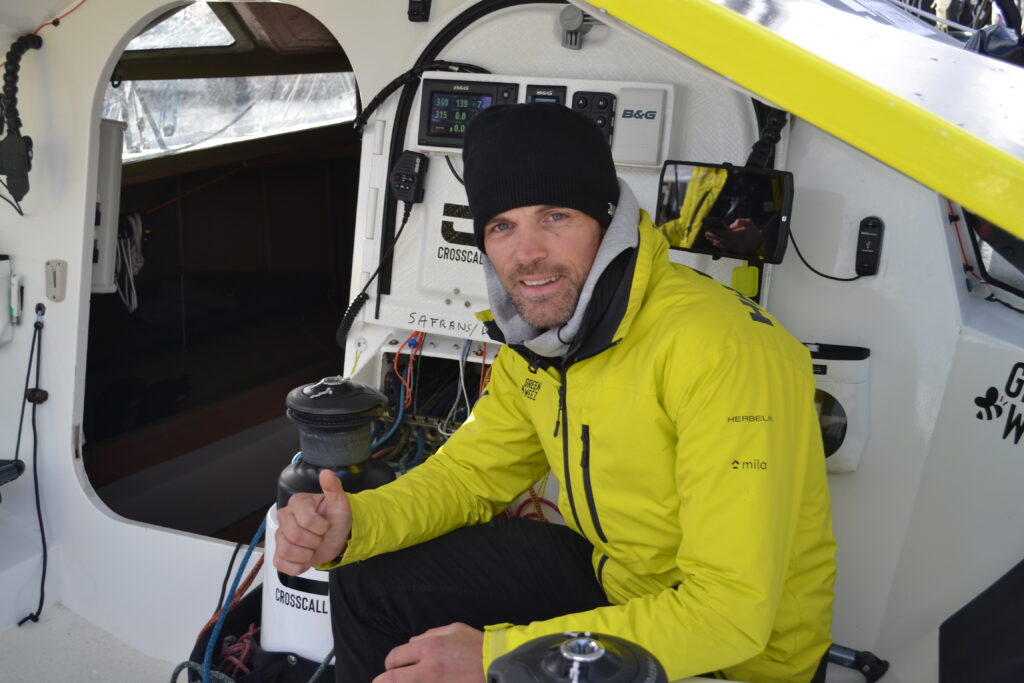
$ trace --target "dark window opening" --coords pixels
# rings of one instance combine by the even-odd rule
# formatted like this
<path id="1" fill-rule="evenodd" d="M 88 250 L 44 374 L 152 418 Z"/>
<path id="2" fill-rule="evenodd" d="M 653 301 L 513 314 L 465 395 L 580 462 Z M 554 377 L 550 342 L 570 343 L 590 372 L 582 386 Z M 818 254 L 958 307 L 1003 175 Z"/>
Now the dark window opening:
<path id="1" fill-rule="evenodd" d="M 133 278 L 137 308 L 130 312 L 119 295 L 94 292 L 91 298 L 84 413 L 84 466 L 97 495 L 115 512 L 133 520 L 235 541 L 248 541 L 275 498 L 277 476 L 298 450 L 298 434 L 284 416 L 284 399 L 289 389 L 342 371 L 343 352 L 334 344 L 334 331 L 347 304 L 361 144 L 343 114 L 310 124 L 316 110 L 340 94 L 339 82 L 347 82 L 354 103 L 352 74 L 310 74 L 308 49 L 296 62 L 296 73 L 286 77 L 264 73 L 257 40 L 249 74 L 191 78 L 206 67 L 190 57 L 185 76 L 174 72 L 172 58 L 160 57 L 160 71 L 168 80 L 136 79 L 130 87 L 144 92 L 141 128 L 151 142 L 161 140 L 169 154 L 123 165 L 120 210 L 124 232 L 131 233 L 129 215 L 140 219 L 142 266 Z M 236 83 L 273 83 L 267 87 L 211 88 L 250 113 L 279 109 L 276 121 L 285 125 L 254 130 L 250 137 L 232 134 L 218 146 L 182 141 L 184 100 L 207 110 L 206 118 L 231 117 L 229 106 L 215 112 L 210 89 L 201 82 L 220 78 Z M 294 8 L 274 5 L 270 10 L 294 18 L 293 27 L 314 26 L 323 52 L 323 26 Z M 318 63 L 348 64 L 337 43 Z M 281 71 L 288 61 L 286 49 L 274 64 Z M 224 129 L 222 119 L 205 122 Z M 243 60 L 231 67 L 245 72 Z"/>
<path id="2" fill-rule="evenodd" d="M 983 278 L 990 284 L 1003 288 L 1018 297 L 1024 299 L 1024 241 L 1000 227 L 975 214 L 963 211 L 975 251 L 975 257 Z"/>

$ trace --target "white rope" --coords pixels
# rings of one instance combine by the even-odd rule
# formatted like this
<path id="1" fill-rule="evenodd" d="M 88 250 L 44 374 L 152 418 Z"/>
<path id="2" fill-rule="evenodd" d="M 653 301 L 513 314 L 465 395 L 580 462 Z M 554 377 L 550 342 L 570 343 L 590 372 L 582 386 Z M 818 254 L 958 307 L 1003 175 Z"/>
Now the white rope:
<path id="1" fill-rule="evenodd" d="M 116 241 L 115 256 L 115 284 L 118 294 L 130 314 L 138 308 L 137 294 L 134 279 L 141 269 L 144 262 L 141 246 L 142 236 L 142 224 L 141 217 L 137 214 L 131 214 L 126 217 L 131 227 L 131 236 L 124 237 L 118 236 Z"/>

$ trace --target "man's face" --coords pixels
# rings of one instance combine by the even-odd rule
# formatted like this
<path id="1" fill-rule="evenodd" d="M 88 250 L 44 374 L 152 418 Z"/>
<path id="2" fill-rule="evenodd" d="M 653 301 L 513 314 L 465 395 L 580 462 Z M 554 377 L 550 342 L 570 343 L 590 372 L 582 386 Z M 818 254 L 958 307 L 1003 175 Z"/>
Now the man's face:
<path id="1" fill-rule="evenodd" d="M 566 323 L 572 315 L 602 239 L 603 231 L 597 220 L 577 210 L 562 207 L 535 205 L 508 210 L 491 219 L 484 227 L 484 245 L 487 256 L 522 318 L 536 328 L 546 329 Z"/>

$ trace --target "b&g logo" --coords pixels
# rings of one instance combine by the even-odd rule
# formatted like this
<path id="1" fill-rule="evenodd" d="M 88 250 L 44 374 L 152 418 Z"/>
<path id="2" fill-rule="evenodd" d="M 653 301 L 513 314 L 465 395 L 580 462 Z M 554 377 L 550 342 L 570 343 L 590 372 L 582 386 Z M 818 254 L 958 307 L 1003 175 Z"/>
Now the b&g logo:
<path id="1" fill-rule="evenodd" d="M 622 115 L 623 119 L 639 119 L 654 120 L 657 115 L 657 110 L 628 109 L 624 109 Z"/>

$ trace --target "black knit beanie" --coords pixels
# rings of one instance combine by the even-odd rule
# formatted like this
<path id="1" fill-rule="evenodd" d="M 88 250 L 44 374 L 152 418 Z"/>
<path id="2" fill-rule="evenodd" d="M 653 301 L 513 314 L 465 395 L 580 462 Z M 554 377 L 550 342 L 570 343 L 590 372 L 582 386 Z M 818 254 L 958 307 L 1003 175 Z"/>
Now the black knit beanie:
<path id="1" fill-rule="evenodd" d="M 619 193 L 616 173 L 609 146 L 598 126 L 585 115 L 556 104 L 533 103 L 491 106 L 470 120 L 465 134 L 463 151 L 465 187 L 473 219 L 476 245 L 484 251 L 483 228 L 490 219 L 504 211 L 524 206 L 541 205 L 561 206 L 578 210 L 594 218 L 605 228 L 609 225 Z"/>

